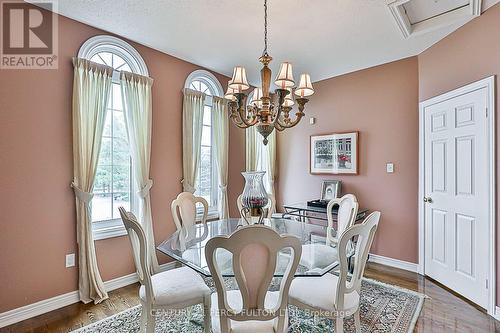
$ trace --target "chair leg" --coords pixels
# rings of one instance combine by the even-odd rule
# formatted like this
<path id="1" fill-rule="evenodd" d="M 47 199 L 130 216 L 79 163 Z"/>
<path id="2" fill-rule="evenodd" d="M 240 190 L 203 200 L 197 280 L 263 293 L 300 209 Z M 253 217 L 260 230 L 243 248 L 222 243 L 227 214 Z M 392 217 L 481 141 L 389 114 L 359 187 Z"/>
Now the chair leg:
<path id="1" fill-rule="evenodd" d="M 343 333 L 343 317 L 337 317 L 336 320 L 336 326 L 335 333 Z"/>
<path id="2" fill-rule="evenodd" d="M 204 332 L 207 333 L 211 333 L 211 297 L 212 296 L 208 295 L 206 297 L 205 295 L 203 306 L 204 304 Z"/>
<path id="3" fill-rule="evenodd" d="M 140 333 L 145 333 L 146 331 L 146 327 L 148 319 L 148 315 L 147 314 L 148 310 L 146 310 L 146 308 L 143 303 L 142 308 L 140 322 Z"/>
<path id="4" fill-rule="evenodd" d="M 146 333 L 154 333 L 156 324 L 155 320 L 155 316 L 154 312 L 150 309 L 148 309 L 148 315 Z"/>
<path id="5" fill-rule="evenodd" d="M 354 313 L 354 317 L 356 333 L 361 333 L 361 327 L 360 314 L 360 310 L 358 307 L 358 310 Z"/>

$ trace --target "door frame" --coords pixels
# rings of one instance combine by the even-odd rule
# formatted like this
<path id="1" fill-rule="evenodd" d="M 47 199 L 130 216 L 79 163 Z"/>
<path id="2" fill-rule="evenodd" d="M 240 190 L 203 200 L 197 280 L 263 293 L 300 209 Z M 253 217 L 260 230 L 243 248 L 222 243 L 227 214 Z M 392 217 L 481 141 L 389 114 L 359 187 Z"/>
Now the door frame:
<path id="1" fill-rule="evenodd" d="M 488 92 L 487 110 L 488 132 L 488 154 L 489 200 L 488 220 L 490 233 L 489 242 L 489 272 L 488 276 L 489 292 L 489 304 L 487 310 L 489 315 L 495 316 L 496 300 L 496 229 L 495 225 L 496 217 L 496 190 L 495 186 L 496 182 L 495 120 L 495 100 L 496 96 L 495 91 L 495 77 L 494 75 L 478 81 L 421 102 L 419 106 L 419 185 L 418 208 L 418 219 L 419 223 L 418 228 L 419 237 L 418 242 L 419 249 L 418 270 L 418 274 L 425 275 L 425 214 L 423 201 L 425 184 L 425 117 L 424 110 L 429 106 L 481 89 L 486 88 Z"/>

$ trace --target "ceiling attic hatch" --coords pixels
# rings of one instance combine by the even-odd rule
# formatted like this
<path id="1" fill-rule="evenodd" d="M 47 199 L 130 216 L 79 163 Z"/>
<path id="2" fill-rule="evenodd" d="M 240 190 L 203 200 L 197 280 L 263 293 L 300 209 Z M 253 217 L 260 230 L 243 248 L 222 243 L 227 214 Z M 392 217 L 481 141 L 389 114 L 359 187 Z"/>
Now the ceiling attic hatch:
<path id="1" fill-rule="evenodd" d="M 426 33 L 452 24 L 458 21 L 470 19 L 481 15 L 482 0 L 392 0 L 388 0 L 388 6 L 392 15 L 395 20 L 398 27 L 405 38 L 415 35 Z"/>

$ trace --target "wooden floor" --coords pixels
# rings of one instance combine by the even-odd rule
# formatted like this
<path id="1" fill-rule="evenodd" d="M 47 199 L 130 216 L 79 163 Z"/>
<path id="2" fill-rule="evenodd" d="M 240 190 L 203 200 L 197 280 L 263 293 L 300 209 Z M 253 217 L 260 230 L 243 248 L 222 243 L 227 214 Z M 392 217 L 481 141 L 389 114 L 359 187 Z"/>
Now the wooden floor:
<path id="1" fill-rule="evenodd" d="M 500 324 L 481 310 L 461 299 L 432 281 L 416 274 L 376 264 L 370 263 L 365 273 L 366 277 L 420 292 L 430 297 L 424 301 L 424 306 L 414 332 L 500 332 Z M 0 329 L 0 333 L 27 332 L 67 332 L 105 318 L 139 304 L 138 295 L 138 285 L 136 284 L 111 292 L 108 300 L 98 305 L 88 304 L 89 305 L 75 304 L 5 328 Z"/>

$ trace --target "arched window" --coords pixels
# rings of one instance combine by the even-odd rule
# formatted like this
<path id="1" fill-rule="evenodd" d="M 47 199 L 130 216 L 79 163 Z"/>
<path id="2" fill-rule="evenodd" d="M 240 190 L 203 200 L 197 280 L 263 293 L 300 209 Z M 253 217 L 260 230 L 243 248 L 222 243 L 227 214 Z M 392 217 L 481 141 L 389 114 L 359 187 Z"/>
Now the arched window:
<path id="1" fill-rule="evenodd" d="M 212 105 L 212 96 L 223 97 L 223 90 L 221 85 L 215 76 L 210 72 L 203 70 L 196 70 L 188 76 L 185 83 L 185 87 L 194 90 L 199 91 L 206 94 L 204 112 L 200 162 L 198 169 L 198 174 L 196 188 L 196 195 L 204 197 L 209 204 L 209 214 L 213 215 L 217 213 L 218 186 L 218 176 L 216 167 L 215 156 L 212 145 L 213 141 L 212 122 L 213 124 Z"/>
<path id="2" fill-rule="evenodd" d="M 79 50 L 78 57 L 109 66 L 114 68 L 113 77 L 99 158 L 94 185 L 94 197 L 92 201 L 92 216 L 94 235 L 95 240 L 127 234 L 121 222 L 118 207 L 122 206 L 129 210 L 134 210 L 137 202 L 132 175 L 132 166 L 122 103 L 122 96 L 119 78 L 120 71 L 126 71 L 148 76 L 148 72 L 145 62 L 137 51 L 129 44 L 122 40 L 115 37 L 102 35 L 93 37 L 86 41 Z"/>

